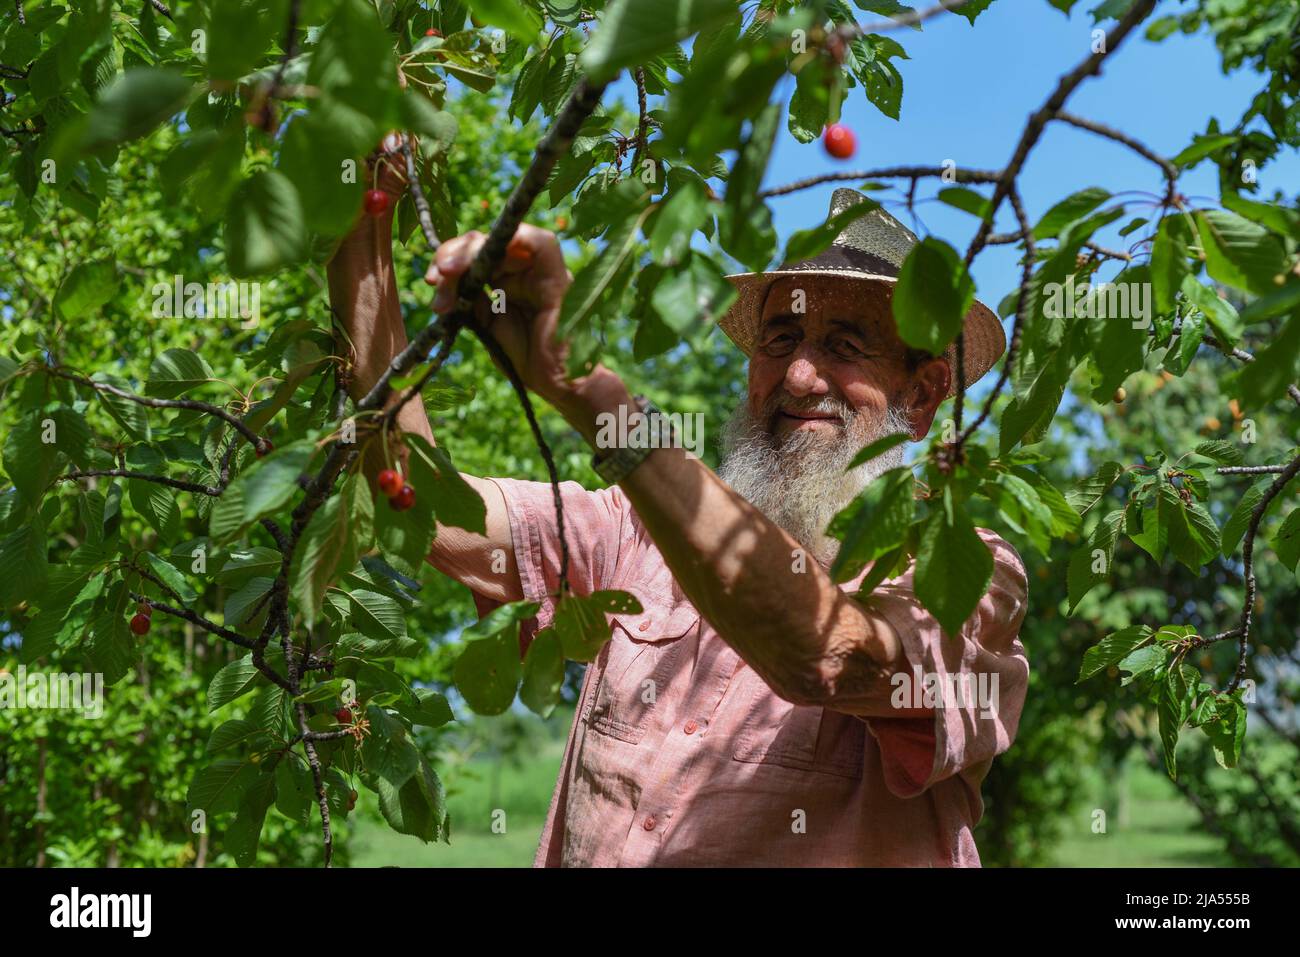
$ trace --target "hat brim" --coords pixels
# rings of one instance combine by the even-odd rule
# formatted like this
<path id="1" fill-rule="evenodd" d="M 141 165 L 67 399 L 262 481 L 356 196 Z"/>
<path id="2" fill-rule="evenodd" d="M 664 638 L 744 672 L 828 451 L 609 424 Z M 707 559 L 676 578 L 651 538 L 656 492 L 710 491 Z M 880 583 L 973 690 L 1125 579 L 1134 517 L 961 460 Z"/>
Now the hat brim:
<path id="1" fill-rule="evenodd" d="M 787 269 L 768 272 L 732 274 L 726 277 L 737 288 L 738 298 L 719 322 L 720 327 L 746 356 L 752 356 L 767 292 L 773 280 L 788 276 L 825 276 L 861 281 L 865 308 L 890 310 L 893 290 L 898 277 L 844 269 Z M 976 299 L 963 321 L 965 383 L 968 388 L 990 370 L 1006 349 L 1006 337 L 997 315 L 985 304 Z M 945 351 L 944 356 L 954 373 L 948 396 L 956 395 L 956 346 L 954 341 Z"/>

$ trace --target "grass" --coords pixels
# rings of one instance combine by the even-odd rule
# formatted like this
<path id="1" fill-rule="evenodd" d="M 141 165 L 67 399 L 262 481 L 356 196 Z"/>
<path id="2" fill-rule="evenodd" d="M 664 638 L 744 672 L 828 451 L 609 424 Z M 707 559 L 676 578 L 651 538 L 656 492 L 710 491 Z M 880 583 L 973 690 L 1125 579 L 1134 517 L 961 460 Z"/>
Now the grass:
<path id="1" fill-rule="evenodd" d="M 418 839 L 393 832 L 379 817 L 372 793 L 362 791 L 362 816 L 355 818 L 349 843 L 354 866 L 455 867 L 524 867 L 531 866 L 562 757 L 565 733 L 572 716 L 553 715 L 541 740 L 521 749 L 517 764 L 502 763 L 485 756 L 474 757 L 459 770 L 445 771 L 453 844 L 422 844 Z M 1141 764 L 1132 764 L 1123 775 L 1121 785 L 1127 805 L 1124 815 L 1110 815 L 1106 834 L 1092 834 L 1091 808 L 1105 806 L 1107 783 L 1102 773 L 1095 770 L 1086 781 L 1086 790 L 1060 844 L 1056 847 L 1055 865 L 1079 867 L 1187 867 L 1231 865 L 1216 839 L 1202 831 L 1198 816 L 1164 776 Z M 504 812 L 504 833 L 493 833 L 493 814 Z"/>

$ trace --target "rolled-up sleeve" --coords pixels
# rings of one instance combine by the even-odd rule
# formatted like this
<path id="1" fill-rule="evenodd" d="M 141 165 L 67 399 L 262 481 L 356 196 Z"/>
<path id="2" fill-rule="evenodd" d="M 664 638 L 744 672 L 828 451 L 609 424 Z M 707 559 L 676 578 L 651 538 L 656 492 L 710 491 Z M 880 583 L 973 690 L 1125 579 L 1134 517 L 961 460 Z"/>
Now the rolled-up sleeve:
<path id="1" fill-rule="evenodd" d="M 492 479 L 504 496 L 515 559 L 525 600 L 538 602 L 540 608 L 536 619 L 526 624 L 521 633 L 522 651 L 539 629 L 547 627 L 553 619 L 563 557 L 553 488 L 549 483 L 499 478 Z M 619 568 L 629 531 L 630 509 L 626 499 L 616 487 L 589 492 L 574 481 L 559 484 L 563 516 L 564 538 L 568 546 L 568 580 L 575 594 L 584 595 L 602 589 L 619 587 Z M 485 615 L 499 603 L 473 593 L 479 615 Z"/>
<path id="2" fill-rule="evenodd" d="M 957 635 L 945 636 L 936 619 L 920 604 L 912 588 L 912 572 L 877 587 L 866 604 L 885 618 L 899 635 L 912 673 L 899 687 L 909 692 L 919 684 L 922 696 L 928 682 L 937 703 L 933 718 L 868 718 L 867 723 L 880 748 L 886 785 L 897 797 L 912 798 L 952 775 L 988 762 L 1009 748 L 1015 737 L 1027 690 L 1029 664 L 1018 635 L 1027 606 L 1027 581 L 1023 564 L 1012 546 L 995 534 L 982 528 L 979 532 L 993 554 L 994 566 L 989 588 Z"/>

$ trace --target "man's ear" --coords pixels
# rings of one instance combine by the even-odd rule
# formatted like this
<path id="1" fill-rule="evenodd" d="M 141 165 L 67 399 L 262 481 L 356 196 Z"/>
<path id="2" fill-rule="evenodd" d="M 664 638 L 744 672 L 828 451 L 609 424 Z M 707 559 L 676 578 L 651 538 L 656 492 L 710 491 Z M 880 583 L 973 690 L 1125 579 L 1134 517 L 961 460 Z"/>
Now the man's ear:
<path id="1" fill-rule="evenodd" d="M 951 381 L 952 372 L 947 360 L 942 357 L 934 357 L 924 360 L 917 366 L 907 390 L 910 394 L 909 413 L 913 441 L 920 441 L 928 434 L 939 406 L 947 396 Z"/>

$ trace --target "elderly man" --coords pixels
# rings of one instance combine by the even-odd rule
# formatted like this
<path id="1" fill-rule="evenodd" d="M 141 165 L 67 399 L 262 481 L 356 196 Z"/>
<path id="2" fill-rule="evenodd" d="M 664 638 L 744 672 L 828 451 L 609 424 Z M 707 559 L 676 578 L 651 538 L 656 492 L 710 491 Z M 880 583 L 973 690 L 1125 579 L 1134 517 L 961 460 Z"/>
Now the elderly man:
<path id="1" fill-rule="evenodd" d="M 901 464 L 901 447 L 853 471 L 845 468 L 865 443 L 899 431 L 921 441 L 952 385 L 954 359 L 910 351 L 898 337 L 889 308 L 891 287 L 914 236 L 880 209 L 856 220 L 825 254 L 771 273 L 731 277 L 741 294 L 721 326 L 749 358 L 748 399 L 729 422 L 719 474 L 679 448 L 597 449 L 598 418 L 639 407 L 617 374 L 601 366 L 581 379 L 568 379 L 555 327 L 571 277 L 552 233 L 521 226 L 496 284 L 505 289 L 508 313 L 484 316 L 532 391 L 552 404 L 596 449 L 596 468 L 612 485 L 597 492 L 562 484 L 572 586 L 577 593 L 622 588 L 639 598 L 643 612 L 613 615 L 611 638 L 588 668 L 535 862 L 545 866 L 670 865 L 977 866 L 972 830 L 982 812 L 979 788 L 992 760 L 1014 740 L 1027 681 L 1028 664 L 1017 635 L 1026 605 L 1026 578 L 1017 553 L 996 535 L 980 530 L 995 559 L 991 586 L 959 634 L 946 635 L 913 595 L 910 573 L 883 581 L 863 603 L 850 596 L 861 578 L 837 586 L 827 571 L 838 544 L 824 533 L 828 521 L 882 471 Z M 523 598 L 541 603 L 525 637 L 552 621 L 562 559 L 550 486 L 539 482 L 470 478 L 488 507 L 486 536 L 440 527 L 429 561 L 473 590 L 481 610 Z M 331 294 L 357 349 L 357 393 L 366 391 L 405 342 L 391 266 L 391 222 L 383 216 L 362 223 L 330 264 Z M 472 232 L 442 244 L 426 279 L 437 285 L 436 312 L 453 307 L 456 283 L 485 237 Z M 967 382 L 992 366 L 1006 342 L 996 317 L 978 302 L 966 319 Z M 900 686 L 973 687 L 994 688 L 993 700 L 898 693 Z M 432 438 L 425 412 L 413 403 L 404 409 L 403 428 Z M 852 190 L 836 190 L 831 212 L 864 198 Z"/>

